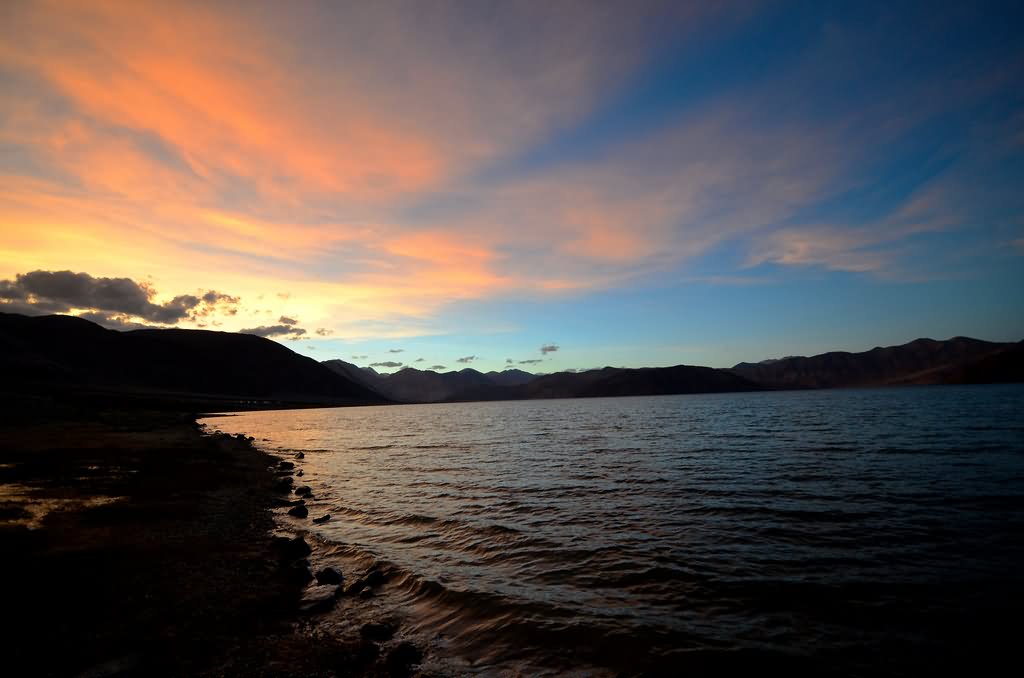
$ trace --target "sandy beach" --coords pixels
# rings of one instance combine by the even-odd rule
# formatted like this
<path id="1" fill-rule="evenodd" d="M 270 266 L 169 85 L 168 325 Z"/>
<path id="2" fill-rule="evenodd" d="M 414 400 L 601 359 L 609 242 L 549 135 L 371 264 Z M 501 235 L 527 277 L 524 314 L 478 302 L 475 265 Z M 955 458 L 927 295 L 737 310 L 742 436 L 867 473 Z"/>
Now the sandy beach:
<path id="1" fill-rule="evenodd" d="M 360 573 L 344 573 L 345 581 L 322 584 L 314 579 L 306 536 L 281 533 L 275 526 L 272 509 L 283 510 L 298 499 L 288 489 L 291 467 L 257 450 L 247 438 L 205 434 L 190 415 L 163 412 L 78 412 L 56 419 L 6 421 L 0 429 L 0 553 L 5 607 L 13 613 L 5 616 L 5 664 L 12 675 L 69 676 L 297 676 L 408 675 L 419 651 L 398 641 L 386 624 L 369 625 L 353 638 L 338 638 L 316 633 L 316 610 L 332 606 L 330 591 L 339 598 Z M 311 591 L 321 599 L 310 607 Z"/>

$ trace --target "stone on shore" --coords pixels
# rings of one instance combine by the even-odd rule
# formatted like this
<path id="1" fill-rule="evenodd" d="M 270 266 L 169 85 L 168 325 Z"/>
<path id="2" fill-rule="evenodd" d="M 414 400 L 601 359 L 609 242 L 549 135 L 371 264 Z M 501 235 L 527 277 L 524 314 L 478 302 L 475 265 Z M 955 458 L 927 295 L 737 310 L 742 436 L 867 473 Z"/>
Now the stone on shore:
<path id="1" fill-rule="evenodd" d="M 361 637 L 378 642 L 383 642 L 389 640 L 394 636 L 396 629 L 394 625 L 386 622 L 370 622 L 363 625 L 360 630 Z"/>
<path id="2" fill-rule="evenodd" d="M 408 675 L 410 667 L 422 662 L 422 652 L 414 645 L 408 641 L 404 641 L 399 643 L 393 648 L 389 652 L 386 659 L 386 664 L 391 675 L 398 676 Z"/>
<path id="3" fill-rule="evenodd" d="M 335 585 L 343 583 L 343 575 L 339 570 L 333 567 L 325 567 L 316 573 L 315 577 L 318 583 L 323 584 L 333 584 Z"/>
<path id="4" fill-rule="evenodd" d="M 305 456 L 303 452 L 298 452 L 295 456 L 296 459 L 304 459 L 304 455 Z"/>
<path id="5" fill-rule="evenodd" d="M 278 465 L 279 469 L 284 470 L 289 470 L 294 469 L 295 466 L 293 462 L 287 461 L 280 461 Z"/>
<path id="6" fill-rule="evenodd" d="M 358 594 L 366 587 L 366 583 L 364 579 L 358 579 L 346 587 L 344 591 L 345 595 L 354 596 Z"/>
<path id="7" fill-rule="evenodd" d="M 299 608 L 301 612 L 312 614 L 324 612 L 330 609 L 334 606 L 337 597 L 338 587 L 331 585 L 318 585 L 307 588 L 303 593 Z"/>
<path id="8" fill-rule="evenodd" d="M 328 522 L 331 518 L 331 514 L 326 514 L 320 517 L 316 518 L 311 521 L 314 523 L 320 524 Z"/>
<path id="9" fill-rule="evenodd" d="M 301 585 L 305 585 L 314 580 L 314 576 L 311 571 L 308 560 L 303 558 L 292 562 L 286 565 L 283 570 L 285 577 L 289 580 Z"/>
<path id="10" fill-rule="evenodd" d="M 309 512 L 308 508 L 304 505 L 297 505 L 288 510 L 288 514 L 295 517 L 300 518 L 305 518 L 308 516 Z"/>
<path id="11" fill-rule="evenodd" d="M 379 586 L 385 582 L 387 578 L 386 574 L 382 571 L 378 569 L 372 569 L 366 573 L 363 578 L 367 586 L 371 586 L 374 587 Z"/>
<path id="12" fill-rule="evenodd" d="M 272 544 L 281 555 L 283 560 L 293 560 L 306 557 L 312 553 L 312 549 L 310 547 L 300 535 L 294 538 L 282 537 L 273 537 Z"/>

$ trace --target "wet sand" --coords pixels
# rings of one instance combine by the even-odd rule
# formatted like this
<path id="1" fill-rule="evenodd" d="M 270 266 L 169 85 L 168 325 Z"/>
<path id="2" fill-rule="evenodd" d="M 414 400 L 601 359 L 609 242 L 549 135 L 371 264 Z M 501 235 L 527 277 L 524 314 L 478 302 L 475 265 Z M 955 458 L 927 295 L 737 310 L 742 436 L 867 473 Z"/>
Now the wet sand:
<path id="1" fill-rule="evenodd" d="M 280 461 L 255 449 L 247 439 L 205 435 L 191 417 L 180 414 L 106 411 L 52 420 L 6 421 L 0 427 L 0 586 L 6 611 L 2 619 L 6 675 L 69 676 L 343 676 L 410 674 L 417 652 L 374 627 L 363 637 L 338 638 L 318 632 L 315 611 L 300 611 L 303 593 L 310 591 L 305 551 L 276 529 L 272 509 L 297 499 L 283 487 L 290 474 L 280 469 Z M 357 579 L 346 572 L 347 583 Z"/>

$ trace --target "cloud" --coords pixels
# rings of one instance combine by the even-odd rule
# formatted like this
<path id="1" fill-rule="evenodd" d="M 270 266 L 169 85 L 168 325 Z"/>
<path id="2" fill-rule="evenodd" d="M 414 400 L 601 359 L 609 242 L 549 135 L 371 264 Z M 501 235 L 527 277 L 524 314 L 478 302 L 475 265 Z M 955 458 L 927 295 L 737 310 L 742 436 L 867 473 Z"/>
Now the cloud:
<path id="1" fill-rule="evenodd" d="M 510 365 L 510 364 L 514 364 L 515 361 L 511 358 L 507 358 L 505 362 Z"/>
<path id="2" fill-rule="evenodd" d="M 284 316 L 280 316 L 278 322 L 285 325 L 294 326 L 299 322 L 297 320 Z"/>
<path id="3" fill-rule="evenodd" d="M 365 360 L 369 357 L 366 355 L 352 355 L 351 358 L 353 360 Z"/>
<path id="4" fill-rule="evenodd" d="M 392 361 L 383 361 L 381 362 L 371 363 L 369 367 L 373 367 L 396 368 L 401 367 L 404 363 Z"/>
<path id="5" fill-rule="evenodd" d="M 438 371 L 447 369 L 445 365 L 434 365 L 429 368 L 429 370 L 434 371 Z"/>
<path id="6" fill-rule="evenodd" d="M 389 353 L 395 354 L 404 352 L 404 349 L 389 349 Z"/>
<path id="7" fill-rule="evenodd" d="M 77 316 L 100 325 L 106 328 L 122 331 L 127 331 L 141 329 L 158 329 L 158 326 L 150 325 L 131 321 L 128 316 L 101 312 L 90 311 L 81 313 Z"/>
<path id="8" fill-rule="evenodd" d="M 291 339 L 296 339 L 307 333 L 305 329 L 283 324 L 278 325 L 264 326 L 239 330 L 239 333 L 245 334 L 249 334 L 265 338 L 278 337 L 285 337 Z"/>
<path id="9" fill-rule="evenodd" d="M 543 363 L 543 359 L 529 359 L 527 360 L 522 360 L 518 361 L 518 364 L 522 365 L 535 364 Z"/>
<path id="10" fill-rule="evenodd" d="M 414 362 L 418 363 L 420 362 L 424 362 L 425 360 L 424 358 L 420 357 L 421 358 L 417 358 Z"/>
<path id="11" fill-rule="evenodd" d="M 17 274 L 14 279 L 0 281 L 0 308 L 11 306 L 9 302 L 18 302 L 19 309 L 37 313 L 66 313 L 76 310 L 98 313 L 97 317 L 113 323 L 117 317 L 127 324 L 130 318 L 138 318 L 161 324 L 175 324 L 183 320 L 192 320 L 216 312 L 234 311 L 232 306 L 238 304 L 238 298 L 211 290 L 197 295 L 178 295 L 163 303 L 154 303 L 157 292 L 150 284 L 137 282 L 129 278 L 94 277 L 84 272 L 36 270 L 28 273 Z"/>
<path id="12" fill-rule="evenodd" d="M 541 353 L 545 355 L 549 353 L 556 352 L 561 348 L 557 345 L 553 344 L 542 345 L 539 349 Z"/>
<path id="13" fill-rule="evenodd" d="M 332 331 L 326 328 L 318 328 L 314 331 L 316 335 L 324 337 L 330 336 L 334 333 Z"/>
<path id="14" fill-rule="evenodd" d="M 458 358 L 456 362 L 464 364 L 470 363 L 479 358 L 474 355 L 470 356 L 466 356 Z"/>

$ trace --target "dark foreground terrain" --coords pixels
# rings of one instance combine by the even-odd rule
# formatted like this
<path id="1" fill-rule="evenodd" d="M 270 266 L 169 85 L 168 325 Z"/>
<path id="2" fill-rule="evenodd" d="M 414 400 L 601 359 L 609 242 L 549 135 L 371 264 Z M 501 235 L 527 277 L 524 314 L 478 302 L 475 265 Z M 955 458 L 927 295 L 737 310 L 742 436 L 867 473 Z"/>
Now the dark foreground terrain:
<path id="1" fill-rule="evenodd" d="M 256 450 L 246 438 L 204 435 L 190 416 L 164 413 L 79 411 L 48 419 L 0 422 L 0 580 L 5 612 L 2 620 L 5 676 L 327 676 L 408 674 L 419 652 L 371 624 L 362 637 L 336 638 L 317 633 L 315 611 L 333 602 L 320 600 L 314 608 L 301 610 L 303 593 L 309 597 L 310 555 L 301 537 L 275 535 L 271 507 L 287 505 L 290 478 L 278 460 Z"/>

